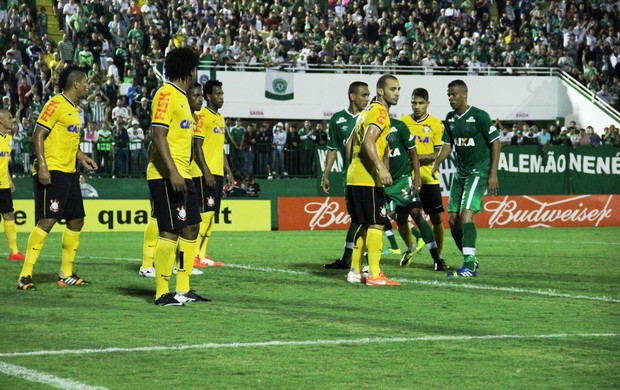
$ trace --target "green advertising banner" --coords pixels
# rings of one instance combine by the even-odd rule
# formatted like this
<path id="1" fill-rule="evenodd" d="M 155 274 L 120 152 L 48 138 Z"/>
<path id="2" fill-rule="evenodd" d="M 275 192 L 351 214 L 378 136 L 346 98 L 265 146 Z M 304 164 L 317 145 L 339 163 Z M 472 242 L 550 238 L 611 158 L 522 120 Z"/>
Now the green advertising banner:
<path id="1" fill-rule="evenodd" d="M 507 145 L 502 148 L 499 167 L 500 195 L 539 195 L 574 194 L 620 194 L 620 149 L 610 145 L 597 147 L 585 146 L 550 146 L 546 149 L 532 145 L 517 146 Z M 344 196 L 342 167 L 344 163 L 339 153 L 329 175 L 331 196 Z M 441 189 L 444 196 L 448 195 L 451 181 L 456 168 L 456 158 L 452 155 L 442 163 L 440 174 Z M 317 186 L 320 191 L 321 175 L 324 169 L 327 149 L 318 149 L 316 158 Z"/>

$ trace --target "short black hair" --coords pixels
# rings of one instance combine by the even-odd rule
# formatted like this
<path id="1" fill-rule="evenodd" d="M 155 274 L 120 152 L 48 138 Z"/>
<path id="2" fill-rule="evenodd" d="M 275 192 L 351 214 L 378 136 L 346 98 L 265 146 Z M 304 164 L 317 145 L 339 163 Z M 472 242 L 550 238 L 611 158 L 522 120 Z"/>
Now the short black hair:
<path id="1" fill-rule="evenodd" d="M 395 76 L 388 74 L 386 75 L 381 76 L 377 82 L 376 87 L 378 89 L 383 89 L 387 85 L 387 81 L 390 80 L 398 80 Z"/>
<path id="2" fill-rule="evenodd" d="M 165 75 L 168 80 L 184 80 L 190 77 L 199 64 L 199 57 L 195 50 L 188 47 L 183 47 L 181 48 L 176 48 L 172 50 L 166 55 L 164 65 Z"/>
<path id="3" fill-rule="evenodd" d="M 458 80 L 454 80 L 448 84 L 448 88 L 459 87 L 463 89 L 464 89 L 465 92 L 468 92 L 468 89 L 466 84 L 463 80 L 457 79 Z"/>
<path id="4" fill-rule="evenodd" d="M 349 95 L 357 92 L 360 88 L 364 87 L 368 87 L 368 84 L 364 82 L 360 81 L 355 81 L 349 85 L 348 92 Z"/>
<path id="5" fill-rule="evenodd" d="M 427 90 L 423 88 L 415 88 L 412 93 L 412 98 L 417 97 L 421 98 L 427 101 L 429 101 L 429 94 Z"/>
<path id="6" fill-rule="evenodd" d="M 224 85 L 219 80 L 213 79 L 209 79 L 203 86 L 203 95 L 206 100 L 206 95 L 212 94 L 213 92 L 214 87 L 220 87 L 220 88 Z"/>
<path id="7" fill-rule="evenodd" d="M 78 66 L 74 65 L 70 65 L 62 69 L 59 75 L 58 85 L 62 91 L 63 91 L 75 82 L 79 80 L 84 76 L 86 76 L 86 73 L 84 69 Z"/>

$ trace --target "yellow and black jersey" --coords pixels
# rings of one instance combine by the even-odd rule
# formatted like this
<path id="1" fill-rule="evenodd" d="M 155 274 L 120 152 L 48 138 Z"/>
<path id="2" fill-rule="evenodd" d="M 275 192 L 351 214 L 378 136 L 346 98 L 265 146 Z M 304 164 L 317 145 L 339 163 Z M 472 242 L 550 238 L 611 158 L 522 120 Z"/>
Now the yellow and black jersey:
<path id="1" fill-rule="evenodd" d="M 368 126 L 373 125 L 377 126 L 382 131 L 376 142 L 376 147 L 379 158 L 383 159 L 385 151 L 388 145 L 387 137 L 389 133 L 391 125 L 389 114 L 387 109 L 378 102 L 373 102 L 363 110 L 358 117 L 354 131 L 353 140 L 352 160 L 347 172 L 346 185 L 383 187 L 377 170 L 374 167 L 370 173 L 360 158 L 361 145 L 365 135 Z"/>
<path id="2" fill-rule="evenodd" d="M 152 104 L 151 126 L 160 126 L 169 130 L 166 137 L 172 159 L 179 173 L 183 178 L 190 179 L 191 175 L 190 165 L 192 158 L 192 144 L 194 123 L 190 106 L 185 92 L 177 86 L 171 83 L 167 83 L 156 91 Z M 157 150 L 153 144 L 150 156 L 150 160 L 147 170 L 147 180 L 160 179 L 168 176 L 165 166 Z"/>
<path id="3" fill-rule="evenodd" d="M 197 113 L 198 123 L 195 130 L 194 138 L 198 138 L 203 139 L 202 150 L 207 165 L 212 175 L 224 176 L 224 148 L 226 127 L 225 126 L 225 118 L 221 113 L 215 112 L 208 107 L 204 107 Z M 192 163 L 192 177 L 198 177 L 203 175 L 195 160 Z"/>
<path id="4" fill-rule="evenodd" d="M 0 189 L 6 189 L 10 188 L 9 171 L 9 163 L 11 155 L 13 138 L 11 134 L 8 133 L 4 134 L 0 134 Z"/>
<path id="5" fill-rule="evenodd" d="M 79 114 L 79 108 L 63 94 L 58 94 L 51 98 L 45 105 L 36 122 L 37 126 L 43 129 L 49 133 L 44 142 L 44 154 L 49 172 L 53 170 L 68 173 L 76 173 L 76 161 L 80 140 L 80 136 L 82 124 Z M 33 167 L 33 174 L 36 174 L 38 169 L 38 161 L 35 160 Z"/>
<path id="6" fill-rule="evenodd" d="M 416 148 L 419 155 L 425 155 L 435 153 L 437 149 L 443 145 L 442 137 L 444 132 L 444 126 L 442 121 L 430 115 L 420 120 L 415 120 L 411 115 L 400 118 L 407 126 L 410 132 L 415 138 Z M 439 179 L 433 177 L 431 172 L 432 168 L 432 163 L 428 163 L 420 166 L 420 172 L 422 184 L 439 184 Z"/>

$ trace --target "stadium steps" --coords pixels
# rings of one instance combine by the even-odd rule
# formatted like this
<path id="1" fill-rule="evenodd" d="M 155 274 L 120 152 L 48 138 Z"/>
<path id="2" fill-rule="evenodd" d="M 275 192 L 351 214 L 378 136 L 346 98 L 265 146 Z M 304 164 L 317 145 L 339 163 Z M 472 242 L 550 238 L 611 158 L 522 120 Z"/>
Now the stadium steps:
<path id="1" fill-rule="evenodd" d="M 48 31 L 53 40 L 57 43 L 62 39 L 62 31 L 60 31 L 57 17 L 54 14 L 55 7 L 52 0 L 37 0 L 36 5 L 37 15 L 41 7 L 45 7 L 48 18 Z"/>

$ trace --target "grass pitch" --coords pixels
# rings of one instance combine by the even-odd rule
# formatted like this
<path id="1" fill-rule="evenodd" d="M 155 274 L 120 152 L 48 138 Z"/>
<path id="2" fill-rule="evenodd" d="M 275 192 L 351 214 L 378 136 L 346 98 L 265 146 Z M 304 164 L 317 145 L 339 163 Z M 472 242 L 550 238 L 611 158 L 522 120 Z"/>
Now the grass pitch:
<path id="1" fill-rule="evenodd" d="M 154 280 L 137 277 L 142 247 L 142 233 L 83 233 L 75 269 L 79 275 L 93 282 L 93 286 L 58 288 L 54 282 L 60 263 L 60 233 L 50 234 L 33 274 L 38 291 L 18 291 L 15 287 L 21 264 L 4 260 L 0 264 L 0 334 L 0 389 L 96 388 L 123 389 L 358 388 L 491 388 L 620 388 L 620 228 L 593 228 L 589 229 L 479 229 L 478 238 L 479 278 L 447 281 L 445 274 L 432 271 L 432 261 L 427 250 L 414 258 L 411 268 L 399 268 L 399 256 L 383 256 L 382 267 L 389 277 L 401 281 L 401 287 L 377 288 L 347 284 L 344 271 L 325 271 L 322 265 L 340 256 L 344 231 L 309 232 L 213 233 L 209 254 L 226 265 L 192 278 L 192 288 L 214 301 L 178 307 L 153 306 Z M 444 256 L 454 269 L 462 262 L 447 231 Z M 19 235 L 20 248 L 25 248 L 27 235 Z"/>

